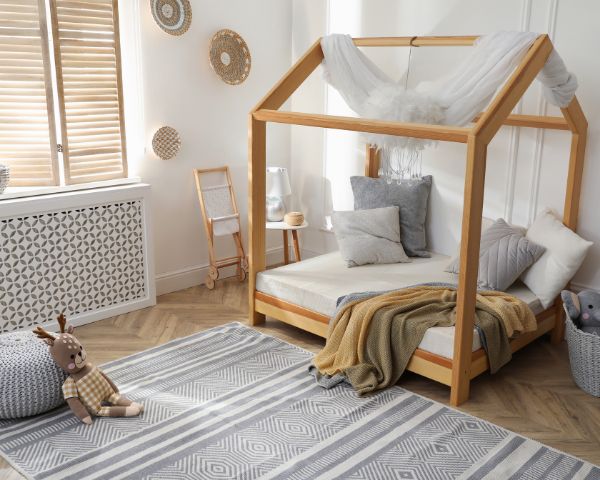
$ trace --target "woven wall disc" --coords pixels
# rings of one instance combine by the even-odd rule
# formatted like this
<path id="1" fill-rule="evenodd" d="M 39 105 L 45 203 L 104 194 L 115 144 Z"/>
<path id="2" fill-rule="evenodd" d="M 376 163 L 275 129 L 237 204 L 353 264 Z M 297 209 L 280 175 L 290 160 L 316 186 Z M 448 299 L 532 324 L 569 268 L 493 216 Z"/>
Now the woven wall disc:
<path id="1" fill-rule="evenodd" d="M 181 145 L 181 139 L 177 131 L 173 127 L 164 126 L 156 131 L 153 137 L 152 144 L 153 150 L 157 156 L 163 160 L 169 160 L 176 156 L 180 149 Z"/>
<path id="2" fill-rule="evenodd" d="M 150 0 L 152 13 L 157 24 L 166 32 L 172 35 L 179 36 L 186 32 L 189 28 L 192 18 L 192 12 L 189 0 Z"/>
<path id="3" fill-rule="evenodd" d="M 231 30 L 224 29 L 219 31 L 213 36 L 210 46 L 210 62 L 212 67 L 225 83 L 232 85 L 236 85 L 241 83 L 246 80 L 250 72 L 251 66 L 251 57 L 250 52 L 246 43 L 240 35 Z"/>

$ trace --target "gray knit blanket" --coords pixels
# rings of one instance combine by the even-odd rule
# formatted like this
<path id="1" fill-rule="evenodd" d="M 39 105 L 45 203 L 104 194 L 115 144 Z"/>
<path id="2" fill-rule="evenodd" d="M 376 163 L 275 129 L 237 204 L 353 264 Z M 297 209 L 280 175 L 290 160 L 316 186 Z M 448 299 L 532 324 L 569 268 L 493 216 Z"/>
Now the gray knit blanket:
<path id="1" fill-rule="evenodd" d="M 384 291 L 375 291 L 355 292 L 339 297 L 336 303 L 336 309 L 334 314 L 330 320 L 330 327 L 332 321 L 336 318 L 338 314 L 348 303 L 365 300 L 381 295 L 389 293 L 396 290 L 386 290 Z M 339 373 L 331 376 L 320 373 L 314 364 L 309 365 L 309 373 L 315 377 L 315 381 L 322 387 L 329 389 L 334 387 L 342 382 L 350 383 L 347 377 L 344 373 Z M 457 289 L 457 284 L 442 282 L 429 282 L 411 285 L 403 288 L 412 288 L 420 286 L 430 286 Z M 489 356 L 488 343 L 484 329 L 479 324 L 474 324 L 475 328 L 479 337 L 481 345 Z M 499 322 L 502 327 L 497 330 L 503 332 L 505 338 L 500 340 L 507 343 L 509 341 L 501 321 Z M 488 291 L 484 289 L 478 289 L 478 293 Z M 497 367 L 493 372 L 497 371 Z M 507 363 L 508 359 L 503 364 Z"/>

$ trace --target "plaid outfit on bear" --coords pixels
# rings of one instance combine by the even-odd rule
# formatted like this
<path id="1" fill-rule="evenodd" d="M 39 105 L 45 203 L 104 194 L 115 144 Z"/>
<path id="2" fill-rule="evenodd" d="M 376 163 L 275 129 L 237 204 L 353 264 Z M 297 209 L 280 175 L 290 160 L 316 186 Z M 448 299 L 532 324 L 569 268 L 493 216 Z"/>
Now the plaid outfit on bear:
<path id="1" fill-rule="evenodd" d="M 65 400 L 69 398 L 79 398 L 82 403 L 91 414 L 98 416 L 109 416 L 109 409 L 102 404 L 105 403 L 114 404 L 119 400 L 120 396 L 117 392 L 116 393 L 97 367 L 94 366 L 92 370 L 78 381 L 76 381 L 70 376 L 63 384 L 62 389 Z"/>

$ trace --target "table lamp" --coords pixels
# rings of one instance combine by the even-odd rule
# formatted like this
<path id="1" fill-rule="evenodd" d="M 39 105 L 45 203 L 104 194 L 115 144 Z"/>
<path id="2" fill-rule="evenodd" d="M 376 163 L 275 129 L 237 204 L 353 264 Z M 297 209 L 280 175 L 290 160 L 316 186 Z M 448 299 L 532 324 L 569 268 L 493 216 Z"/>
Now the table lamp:
<path id="1" fill-rule="evenodd" d="M 268 167 L 266 174 L 266 213 L 267 221 L 272 222 L 276 222 L 283 221 L 286 209 L 283 197 L 291 194 L 291 190 L 289 180 L 287 169 L 282 167 Z"/>

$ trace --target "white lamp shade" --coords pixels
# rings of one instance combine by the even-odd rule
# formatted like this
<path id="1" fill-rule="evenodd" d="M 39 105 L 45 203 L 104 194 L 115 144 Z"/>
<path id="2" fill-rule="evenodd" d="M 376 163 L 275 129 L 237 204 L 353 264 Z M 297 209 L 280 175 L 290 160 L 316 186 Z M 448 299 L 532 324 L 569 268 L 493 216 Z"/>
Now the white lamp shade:
<path id="1" fill-rule="evenodd" d="M 292 194 L 287 169 L 282 167 L 268 167 L 266 175 L 266 195 L 269 197 L 281 197 Z"/>

